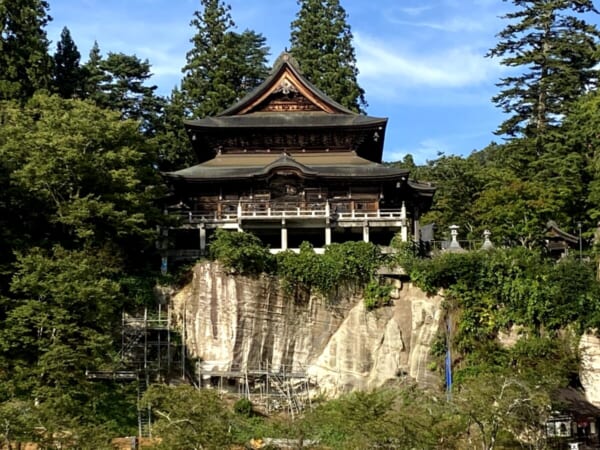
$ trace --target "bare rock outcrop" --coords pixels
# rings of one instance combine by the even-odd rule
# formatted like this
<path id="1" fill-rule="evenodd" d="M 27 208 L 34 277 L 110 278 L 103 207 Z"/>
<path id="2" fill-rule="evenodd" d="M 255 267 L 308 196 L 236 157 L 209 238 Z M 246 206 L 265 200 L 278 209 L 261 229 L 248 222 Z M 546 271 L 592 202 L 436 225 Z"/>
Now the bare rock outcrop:
<path id="1" fill-rule="evenodd" d="M 579 348 L 581 359 L 581 371 L 580 376 L 581 382 L 584 388 L 587 400 L 596 406 L 600 408 L 600 339 L 596 333 L 589 332 L 581 336 Z"/>
<path id="2" fill-rule="evenodd" d="M 285 294 L 277 280 L 266 276 L 254 278 L 233 275 L 216 263 L 204 262 L 195 266 L 192 282 L 173 297 L 172 308 L 175 320 L 181 325 L 185 324 L 185 338 L 188 352 L 199 359 L 201 371 L 206 374 L 212 371 L 238 371 L 266 369 L 273 371 L 305 372 L 324 390 L 332 393 L 379 386 L 388 381 L 409 376 L 421 384 L 434 384 L 440 381 L 428 368 L 430 361 L 429 349 L 438 331 L 441 317 L 441 296 L 429 296 L 409 283 L 396 282 L 392 306 L 367 311 L 359 293 L 346 292 L 333 303 L 314 295 L 304 302 L 297 302 Z"/>

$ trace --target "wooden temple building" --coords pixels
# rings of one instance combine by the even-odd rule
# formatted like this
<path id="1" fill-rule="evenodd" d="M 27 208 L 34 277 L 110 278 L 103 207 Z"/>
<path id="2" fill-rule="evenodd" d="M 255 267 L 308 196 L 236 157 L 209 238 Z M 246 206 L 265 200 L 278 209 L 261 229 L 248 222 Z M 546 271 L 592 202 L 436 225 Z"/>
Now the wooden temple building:
<path id="1" fill-rule="evenodd" d="M 389 167 L 381 164 L 387 119 L 367 116 L 350 111 L 327 96 L 303 77 L 292 57 L 286 52 L 279 57 L 269 78 L 234 105 L 216 116 L 185 121 L 185 126 L 198 161 L 197 165 L 164 174 L 173 194 L 168 209 L 169 213 L 183 216 L 179 226 L 169 231 L 171 256 L 193 256 L 204 251 L 211 233 L 217 228 L 251 231 L 274 251 L 297 248 L 302 241 L 309 241 L 317 249 L 333 242 L 363 240 L 386 246 L 398 231 L 404 240 L 419 238 L 419 216 L 430 207 L 435 190 L 431 185 L 409 180 L 409 170 Z"/>

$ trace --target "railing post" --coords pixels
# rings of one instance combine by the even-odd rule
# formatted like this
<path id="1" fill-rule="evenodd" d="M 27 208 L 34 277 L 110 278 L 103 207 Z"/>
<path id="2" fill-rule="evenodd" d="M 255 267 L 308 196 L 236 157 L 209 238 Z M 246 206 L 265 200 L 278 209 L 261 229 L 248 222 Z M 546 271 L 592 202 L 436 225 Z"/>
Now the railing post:
<path id="1" fill-rule="evenodd" d="M 402 202 L 401 211 L 400 210 L 401 228 L 401 238 L 402 242 L 408 242 L 408 234 L 407 213 L 405 203 L 406 202 Z"/>

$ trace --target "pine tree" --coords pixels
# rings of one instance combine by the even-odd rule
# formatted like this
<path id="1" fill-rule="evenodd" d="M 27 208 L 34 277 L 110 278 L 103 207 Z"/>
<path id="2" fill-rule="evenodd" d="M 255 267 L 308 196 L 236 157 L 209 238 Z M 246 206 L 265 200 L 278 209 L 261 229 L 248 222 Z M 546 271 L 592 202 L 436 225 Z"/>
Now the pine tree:
<path id="1" fill-rule="evenodd" d="M 108 79 L 100 65 L 103 59 L 98 43 L 96 40 L 89 54 L 88 61 L 82 66 L 83 78 L 83 98 L 93 100 L 98 104 L 102 96 L 100 85 Z"/>
<path id="2" fill-rule="evenodd" d="M 181 84 L 181 90 L 186 106 L 187 116 L 202 117 L 215 114 L 228 107 L 244 94 L 263 80 L 267 73 L 266 58 L 269 50 L 265 45 L 265 39 L 259 34 L 249 31 L 239 34 L 232 31 L 234 24 L 230 14 L 230 7 L 219 0 L 201 0 L 202 11 L 196 11 L 190 25 L 196 29 L 196 33 L 190 41 L 194 47 L 186 54 L 187 62 L 181 71 L 185 74 Z"/>
<path id="3" fill-rule="evenodd" d="M 148 60 L 140 60 L 137 56 L 120 53 L 109 53 L 106 59 L 102 60 L 99 66 L 104 74 L 104 78 L 99 87 L 102 94 L 97 101 L 100 106 L 119 111 L 124 119 L 133 119 L 141 122 L 141 130 L 146 134 L 153 134 L 158 115 L 162 108 L 162 100 L 153 94 L 158 87 L 154 85 L 150 86 L 145 84 L 152 76 Z"/>
<path id="4" fill-rule="evenodd" d="M 296 18 L 291 25 L 291 52 L 298 62 L 302 71 L 310 81 L 332 98 L 347 108 L 359 112 L 363 112 L 367 105 L 364 95 L 364 91 L 359 85 L 357 80 L 358 72 L 355 53 L 352 43 L 352 35 L 345 11 L 338 0 L 298 0 L 300 8 Z"/>
<path id="5" fill-rule="evenodd" d="M 53 81 L 55 90 L 62 98 L 73 98 L 82 94 L 82 71 L 80 65 L 80 54 L 72 38 L 68 28 L 64 27 L 61 33 L 61 38 L 57 45 L 57 49 L 53 57 L 54 63 L 54 72 Z"/>
<path id="6" fill-rule="evenodd" d="M 90 52 L 88 60 L 82 68 L 83 78 L 83 97 L 94 101 L 98 106 L 119 111 L 123 119 L 131 119 L 139 121 L 141 130 L 147 135 L 153 135 L 158 125 L 158 117 L 164 106 L 164 100 L 155 95 L 156 85 L 148 86 L 146 83 L 152 76 L 149 60 L 140 60 L 137 56 L 110 52 L 105 59 L 102 55 L 96 41 Z"/>
<path id="7" fill-rule="evenodd" d="M 0 0 L 0 99 L 14 99 L 25 100 L 32 96 L 36 90 L 48 88 L 51 75 L 51 59 L 48 53 L 48 40 L 44 28 L 51 19 L 47 12 L 49 7 L 47 1 L 41 0 Z"/>
<path id="8" fill-rule="evenodd" d="M 185 108 L 183 96 L 178 88 L 174 88 L 170 96 L 166 101 L 157 133 L 155 139 L 156 148 L 159 150 L 158 161 L 158 169 L 162 171 L 168 171 L 175 170 L 191 166 L 195 163 L 195 158 L 183 122 L 185 115 Z"/>
<path id="9" fill-rule="evenodd" d="M 512 22 L 498 34 L 500 41 L 487 55 L 491 57 L 500 57 L 502 65 L 524 69 L 521 73 L 502 78 L 498 85 L 503 90 L 492 99 L 505 112 L 512 115 L 499 128 L 497 133 L 515 137 L 535 138 L 538 155 L 542 150 L 545 133 L 557 125 L 580 95 L 596 85 L 599 71 L 594 68 L 598 62 L 598 40 L 600 33 L 595 26 L 587 23 L 576 15 L 591 12 L 596 12 L 592 0 L 511 0 L 518 9 L 503 16 Z"/>

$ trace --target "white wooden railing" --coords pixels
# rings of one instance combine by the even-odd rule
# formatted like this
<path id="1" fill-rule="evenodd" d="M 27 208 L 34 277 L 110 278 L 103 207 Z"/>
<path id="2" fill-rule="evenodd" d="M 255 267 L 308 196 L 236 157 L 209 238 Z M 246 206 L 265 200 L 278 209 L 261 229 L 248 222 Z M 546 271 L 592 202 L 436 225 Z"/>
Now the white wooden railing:
<path id="1" fill-rule="evenodd" d="M 239 203 L 235 206 L 231 205 L 223 205 L 219 208 L 214 210 L 194 210 L 174 212 L 173 214 L 180 214 L 185 222 L 194 223 L 205 222 L 233 222 L 243 219 L 294 218 L 331 218 L 339 221 L 361 219 L 401 220 L 406 218 L 406 209 L 382 209 L 369 207 L 375 202 L 354 202 L 351 208 L 349 204 L 311 203 L 296 204 L 288 203 Z"/>

